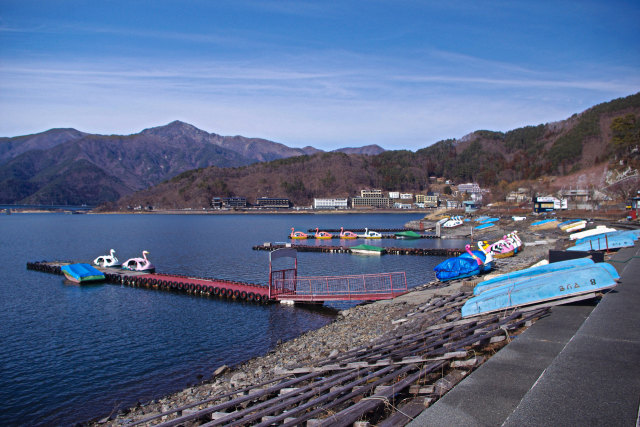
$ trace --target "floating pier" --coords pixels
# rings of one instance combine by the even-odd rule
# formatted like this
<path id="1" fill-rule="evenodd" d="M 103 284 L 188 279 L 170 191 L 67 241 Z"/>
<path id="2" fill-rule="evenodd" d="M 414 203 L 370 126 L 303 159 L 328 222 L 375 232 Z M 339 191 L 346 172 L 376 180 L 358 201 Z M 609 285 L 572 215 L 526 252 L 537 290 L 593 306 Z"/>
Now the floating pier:
<path id="1" fill-rule="evenodd" d="M 260 245 L 253 246 L 253 250 L 260 250 L 271 251 L 283 248 L 292 248 L 300 252 L 344 253 L 351 253 L 350 246 L 314 245 L 305 245 L 289 243 L 271 243 L 267 242 Z M 465 252 L 465 249 L 453 248 L 417 248 L 395 247 L 385 247 L 387 254 L 400 255 L 438 256 L 456 257 Z"/>
<path id="2" fill-rule="evenodd" d="M 268 286 L 224 279 L 204 278 L 173 274 L 140 272 L 110 267 L 95 267 L 103 272 L 107 283 L 160 290 L 186 293 L 195 295 L 258 303 L 277 302 L 318 304 L 327 301 L 368 301 L 390 299 L 408 292 L 405 272 L 365 274 L 365 275 L 302 277 L 297 275 L 297 252 L 289 247 L 270 253 L 269 278 Z M 40 261 L 27 263 L 27 269 L 59 275 L 63 275 L 61 267 L 73 262 L 54 262 Z M 295 262 L 293 267 L 273 271 L 271 260 L 279 258 L 290 258 Z"/>

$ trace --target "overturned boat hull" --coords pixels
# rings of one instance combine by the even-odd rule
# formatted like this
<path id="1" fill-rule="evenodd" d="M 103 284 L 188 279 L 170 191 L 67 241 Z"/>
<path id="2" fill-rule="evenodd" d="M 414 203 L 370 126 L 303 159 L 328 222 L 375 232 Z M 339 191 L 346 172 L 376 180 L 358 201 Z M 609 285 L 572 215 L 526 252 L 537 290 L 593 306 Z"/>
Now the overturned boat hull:
<path id="1" fill-rule="evenodd" d="M 508 284 L 488 290 L 468 300 L 462 308 L 462 316 L 466 317 L 555 300 L 593 293 L 614 287 L 619 279 L 619 275 L 611 265 L 606 263 L 598 263 L 591 266 L 576 268 L 525 278 L 512 284 Z"/>

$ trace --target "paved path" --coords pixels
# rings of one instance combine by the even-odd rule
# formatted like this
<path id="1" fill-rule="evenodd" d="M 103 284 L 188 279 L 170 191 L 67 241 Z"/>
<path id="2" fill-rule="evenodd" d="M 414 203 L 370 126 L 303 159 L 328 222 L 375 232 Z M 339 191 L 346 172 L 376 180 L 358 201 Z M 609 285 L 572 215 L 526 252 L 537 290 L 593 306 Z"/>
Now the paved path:
<path id="1" fill-rule="evenodd" d="M 597 305 L 593 302 L 554 307 L 550 316 L 540 320 L 500 351 L 412 422 L 410 426 L 638 426 L 640 397 L 640 245 L 633 248 L 621 249 L 609 262 L 617 268 L 622 278 L 621 284 L 605 295 Z"/>

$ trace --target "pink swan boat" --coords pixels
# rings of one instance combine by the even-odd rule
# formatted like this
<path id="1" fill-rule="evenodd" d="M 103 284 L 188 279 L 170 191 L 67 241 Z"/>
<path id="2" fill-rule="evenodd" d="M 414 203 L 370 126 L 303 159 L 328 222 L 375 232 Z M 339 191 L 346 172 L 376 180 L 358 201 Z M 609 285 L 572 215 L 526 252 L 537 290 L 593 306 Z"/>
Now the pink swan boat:
<path id="1" fill-rule="evenodd" d="M 316 232 L 314 236 L 317 239 L 332 239 L 333 237 L 333 235 L 332 234 L 325 231 L 320 231 L 318 230 L 320 229 L 316 228 Z"/>
<path id="2" fill-rule="evenodd" d="M 358 237 L 357 234 L 354 233 L 350 231 L 344 231 L 344 228 L 342 227 L 341 226 L 340 239 L 355 239 Z"/>
<path id="3" fill-rule="evenodd" d="M 292 239 L 307 239 L 308 237 L 309 236 L 305 233 L 300 231 L 295 231 L 295 230 L 292 226 L 291 231 L 291 233 L 289 237 Z"/>
<path id="4" fill-rule="evenodd" d="M 150 253 L 147 251 L 142 252 L 143 258 L 131 258 L 126 261 L 122 264 L 122 268 L 129 270 L 136 271 L 155 272 L 155 266 L 148 260 L 147 255 Z"/>

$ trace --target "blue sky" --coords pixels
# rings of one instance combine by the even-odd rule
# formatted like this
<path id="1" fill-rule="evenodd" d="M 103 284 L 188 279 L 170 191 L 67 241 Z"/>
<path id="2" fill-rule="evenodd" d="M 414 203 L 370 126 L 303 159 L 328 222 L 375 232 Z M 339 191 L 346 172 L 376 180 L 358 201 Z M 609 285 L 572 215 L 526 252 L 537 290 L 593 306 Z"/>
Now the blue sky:
<path id="1" fill-rule="evenodd" d="M 640 1 L 620 1 L 414 1 L 370 0 L 366 1 L 128 0 L 0 0 L 0 136 L 13 136 L 40 132 L 55 127 L 72 127 L 89 133 L 128 134 L 175 120 L 183 120 L 211 133 L 265 138 L 296 147 L 311 145 L 325 150 L 376 143 L 387 149 L 418 149 L 448 138 L 459 138 L 479 128 L 500 131 L 561 120 L 594 105 L 640 91 Z"/>

